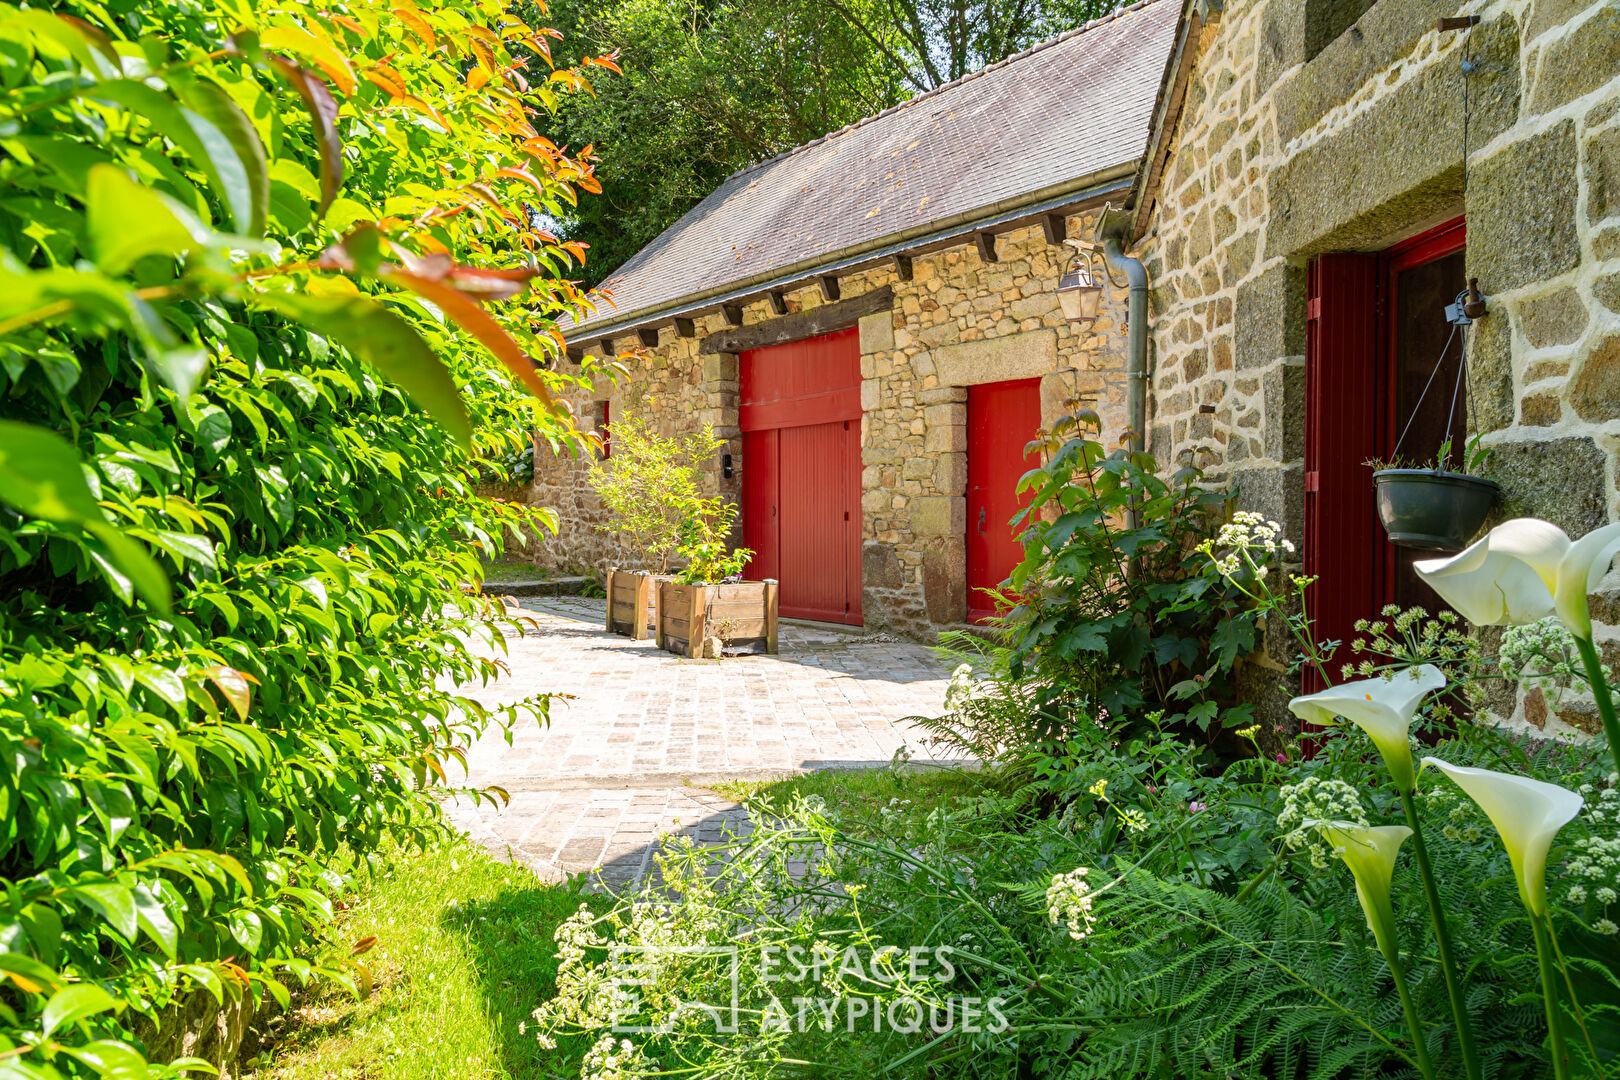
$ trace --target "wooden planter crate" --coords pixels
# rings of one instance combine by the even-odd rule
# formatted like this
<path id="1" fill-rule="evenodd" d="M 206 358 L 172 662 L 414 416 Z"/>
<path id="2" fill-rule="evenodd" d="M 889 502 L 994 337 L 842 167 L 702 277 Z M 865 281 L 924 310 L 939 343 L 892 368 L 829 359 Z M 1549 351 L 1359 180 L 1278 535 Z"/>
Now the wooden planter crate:
<path id="1" fill-rule="evenodd" d="M 606 630 L 640 641 L 656 633 L 659 583 L 669 580 L 665 576 L 610 568 L 606 574 L 605 590 L 607 594 Z"/>
<path id="2" fill-rule="evenodd" d="M 687 585 L 667 580 L 660 584 L 657 620 L 659 647 L 690 658 L 701 657 L 705 637 L 723 636 L 726 646 L 775 654 L 777 650 L 778 614 L 778 584 L 774 579 L 727 584 Z"/>

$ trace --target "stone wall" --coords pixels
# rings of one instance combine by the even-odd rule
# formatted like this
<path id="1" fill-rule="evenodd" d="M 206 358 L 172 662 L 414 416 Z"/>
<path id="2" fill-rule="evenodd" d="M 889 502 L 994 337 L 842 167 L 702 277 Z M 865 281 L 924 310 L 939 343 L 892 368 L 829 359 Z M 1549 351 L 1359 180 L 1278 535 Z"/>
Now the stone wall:
<path id="1" fill-rule="evenodd" d="M 1504 485 L 1503 515 L 1542 515 L 1577 535 L 1620 515 L 1617 462 L 1620 451 L 1620 5 L 1613 0 L 1378 0 L 1324 44 L 1319 27 L 1345 21 L 1339 0 L 1227 0 L 1220 21 L 1204 29 L 1141 253 L 1152 280 L 1150 448 L 1162 458 L 1190 453 L 1216 482 L 1238 484 L 1241 502 L 1282 522 L 1297 541 L 1301 535 L 1306 265 L 1323 251 L 1376 251 L 1466 212 L 1469 274 L 1478 275 L 1492 312 L 1475 327 L 1470 358 L 1478 426 L 1496 452 L 1492 472 Z M 1591 725 L 1578 711 L 1553 718 L 1507 699 L 1497 704 L 1503 717 L 1549 727 Z M 1467 192 L 1464 196 L 1462 60 L 1469 55 Z M 1480 14 L 1473 31 L 1438 32 L 1439 16 Z M 1613 630 L 1604 630 L 1608 650 L 1620 653 Z M 1613 597 L 1595 602 L 1612 613 Z"/>
<path id="2" fill-rule="evenodd" d="M 967 598 L 965 556 L 967 449 L 966 404 L 968 385 L 1041 377 L 1043 424 L 1061 414 L 1064 400 L 1076 395 L 1098 410 L 1114 436 L 1124 428 L 1124 290 L 1105 296 L 1101 318 L 1091 329 L 1079 330 L 1062 318 L 1055 292 L 1068 250 L 1047 243 L 1039 225 L 998 236 L 996 262 L 984 261 L 973 241 L 914 257 L 909 281 L 885 265 L 840 278 L 840 294 L 846 300 L 888 285 L 894 290 L 893 309 L 860 319 L 862 428 L 863 614 L 867 628 L 885 628 L 924 639 L 965 619 Z M 702 339 L 727 327 L 717 311 L 696 319 L 692 338 L 664 327 L 657 344 L 625 358 L 630 374 L 615 387 L 604 382 L 574 404 L 582 416 L 599 416 L 595 402 L 609 400 L 610 416 L 647 415 L 668 433 L 709 422 L 725 438 L 737 469 L 723 490 L 736 498 L 746 467 L 737 425 L 738 367 L 736 355 L 698 353 Z M 534 557 L 541 565 L 599 571 L 627 557 L 601 528 L 608 522 L 584 479 L 585 463 L 538 452 L 530 502 L 558 509 L 563 532 L 536 545 Z M 817 285 L 786 293 L 790 314 L 825 303 Z M 777 318 L 766 299 L 743 308 L 744 326 Z M 1090 238 L 1095 223 L 1089 213 L 1068 218 L 1068 235 Z M 621 350 L 635 339 L 622 337 L 614 345 Z"/>

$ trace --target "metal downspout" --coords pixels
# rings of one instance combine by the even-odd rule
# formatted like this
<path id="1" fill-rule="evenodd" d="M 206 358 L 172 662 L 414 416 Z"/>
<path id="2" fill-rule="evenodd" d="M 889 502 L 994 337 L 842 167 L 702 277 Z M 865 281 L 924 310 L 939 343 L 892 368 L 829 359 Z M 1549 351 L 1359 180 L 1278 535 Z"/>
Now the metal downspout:
<path id="1" fill-rule="evenodd" d="M 1138 452 L 1144 450 L 1148 367 L 1147 361 L 1148 329 L 1147 300 L 1148 280 L 1145 268 L 1140 260 L 1125 255 L 1118 235 L 1109 235 L 1104 238 L 1104 253 L 1110 267 L 1124 273 L 1129 285 L 1128 317 L 1127 418 L 1131 450 Z"/>

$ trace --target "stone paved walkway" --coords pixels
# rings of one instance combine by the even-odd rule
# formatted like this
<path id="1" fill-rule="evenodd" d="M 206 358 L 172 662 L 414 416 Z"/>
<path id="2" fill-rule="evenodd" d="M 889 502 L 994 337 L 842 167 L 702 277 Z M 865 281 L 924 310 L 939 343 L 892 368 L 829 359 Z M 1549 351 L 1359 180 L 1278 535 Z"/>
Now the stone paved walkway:
<path id="1" fill-rule="evenodd" d="M 783 623 L 778 655 L 690 661 L 602 630 L 603 601 L 568 597 L 523 601 L 540 628 L 509 642 L 510 677 L 462 692 L 492 706 L 544 691 L 576 695 L 554 705 L 550 727 L 516 730 L 510 747 L 496 731 L 469 752 L 470 784 L 504 786 L 513 799 L 500 811 L 461 802 L 449 808 L 451 819 L 493 853 L 527 863 L 546 881 L 588 871 L 602 885 L 615 888 L 642 880 L 662 835 L 681 829 L 707 844 L 745 826 L 746 814 L 736 803 L 706 786 L 726 781 L 775 779 L 817 769 L 881 767 L 904 745 L 916 761 L 932 761 L 924 737 L 902 718 L 942 712 L 946 674 L 930 649 L 820 626 Z"/>

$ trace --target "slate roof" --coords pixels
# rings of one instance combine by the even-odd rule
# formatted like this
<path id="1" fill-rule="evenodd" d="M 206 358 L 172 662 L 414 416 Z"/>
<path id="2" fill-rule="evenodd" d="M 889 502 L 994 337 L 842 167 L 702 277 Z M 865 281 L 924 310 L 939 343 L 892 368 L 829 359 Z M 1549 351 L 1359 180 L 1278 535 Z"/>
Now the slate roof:
<path id="1" fill-rule="evenodd" d="M 739 171 L 601 283 L 614 297 L 578 328 L 564 329 L 571 340 L 651 321 L 697 299 L 717 297 L 787 272 L 813 273 L 816 268 L 898 238 L 976 222 L 1110 173 L 1119 174 L 1141 157 L 1180 9 L 1178 0 L 1145 0 L 759 164 Z"/>

